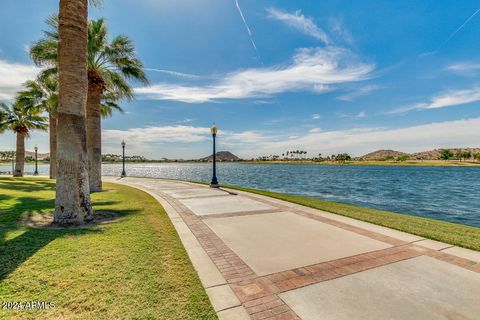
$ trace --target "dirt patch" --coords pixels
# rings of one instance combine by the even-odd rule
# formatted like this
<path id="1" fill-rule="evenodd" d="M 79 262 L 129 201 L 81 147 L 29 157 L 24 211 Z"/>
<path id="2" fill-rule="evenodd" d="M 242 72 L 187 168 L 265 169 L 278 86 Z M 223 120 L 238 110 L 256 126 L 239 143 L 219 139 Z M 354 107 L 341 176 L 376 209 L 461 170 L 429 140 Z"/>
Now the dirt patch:
<path id="1" fill-rule="evenodd" d="M 27 227 L 35 228 L 50 229 L 55 229 L 76 228 L 80 227 L 102 225 L 112 223 L 119 221 L 123 217 L 119 214 L 114 212 L 106 211 L 95 211 L 93 217 L 94 215 L 94 220 L 80 225 L 58 225 L 53 222 L 53 213 L 42 213 L 30 214 L 22 220 L 22 224 Z"/>

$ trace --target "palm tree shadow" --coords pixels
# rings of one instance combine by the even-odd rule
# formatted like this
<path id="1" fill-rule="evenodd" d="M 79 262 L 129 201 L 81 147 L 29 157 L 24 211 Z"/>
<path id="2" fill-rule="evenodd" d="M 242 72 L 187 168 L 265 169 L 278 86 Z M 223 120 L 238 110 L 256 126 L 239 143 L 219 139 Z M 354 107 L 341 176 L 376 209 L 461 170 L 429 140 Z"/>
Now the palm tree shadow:
<path id="1" fill-rule="evenodd" d="M 15 180 L 10 179 L 0 179 L 0 188 L 3 188 L 16 191 L 30 192 L 50 190 L 55 189 L 55 181 L 45 179 L 44 181 L 32 181 L 27 178 L 26 179 L 18 178 Z"/>
<path id="2" fill-rule="evenodd" d="M 0 281 L 4 280 L 7 276 L 38 251 L 57 238 L 74 236 L 75 237 L 95 233 L 102 233 L 103 231 L 95 225 L 89 225 L 77 227 L 57 228 L 33 228 L 29 227 L 22 233 L 14 238 L 15 232 L 22 232 L 24 229 L 21 224 L 22 219 L 30 215 L 38 214 L 54 207 L 54 199 L 40 199 L 31 197 L 18 198 L 18 202 L 14 205 L 6 209 L 0 210 Z M 115 210 L 116 217 L 119 218 L 135 213 L 139 210 Z M 120 201 L 103 201 L 94 203 L 99 206 L 106 206 L 114 204 Z M 10 234 L 11 240 L 6 239 Z"/>
<path id="3" fill-rule="evenodd" d="M 79 236 L 94 233 L 101 233 L 101 229 L 87 228 L 71 228 L 50 230 L 46 229 L 29 228 L 27 231 L 11 240 L 5 242 L 0 247 L 0 281 L 4 280 L 8 275 L 19 267 L 23 263 L 32 256 L 39 250 L 47 245 L 52 241 L 58 238 L 68 236 Z"/>

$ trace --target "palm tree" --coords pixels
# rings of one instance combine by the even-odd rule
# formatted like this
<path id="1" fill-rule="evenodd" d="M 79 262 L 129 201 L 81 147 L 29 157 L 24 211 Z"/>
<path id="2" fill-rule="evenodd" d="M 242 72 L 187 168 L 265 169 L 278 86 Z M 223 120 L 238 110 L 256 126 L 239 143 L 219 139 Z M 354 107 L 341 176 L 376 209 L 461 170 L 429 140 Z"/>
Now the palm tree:
<path id="1" fill-rule="evenodd" d="M 58 89 L 58 75 L 47 71 L 48 72 L 42 72 L 35 81 L 27 81 L 25 85 L 27 89 L 23 91 L 19 92 L 19 100 L 39 110 L 48 112 L 49 116 L 49 129 L 50 151 L 50 179 L 56 179 L 56 162 L 57 140 L 56 130 L 57 126 Z M 119 111 L 123 113 L 123 109 L 115 102 L 119 99 L 115 93 L 107 92 L 102 97 L 101 113 L 102 117 L 108 117 L 112 115 L 114 111 Z"/>
<path id="2" fill-rule="evenodd" d="M 85 119 L 88 81 L 87 74 L 88 7 L 88 0 L 60 0 L 58 22 L 58 58 L 52 66 L 56 67 L 58 61 L 59 79 L 59 96 L 57 114 L 57 171 L 56 194 L 54 221 L 60 224 L 81 224 L 94 218 L 90 198 L 87 166 L 86 139 L 86 130 Z"/>
<path id="3" fill-rule="evenodd" d="M 145 83 L 149 83 L 142 64 L 135 56 L 135 50 L 132 41 L 124 36 L 116 36 L 110 43 L 106 25 L 104 19 L 89 21 L 88 32 L 88 93 L 86 114 L 87 144 L 90 190 L 92 192 L 101 190 L 101 135 L 102 97 L 108 96 L 113 97 L 117 100 L 124 99 L 131 100 L 133 96 L 132 89 L 127 80 L 137 80 Z M 55 17 L 51 17 L 46 21 L 52 30 L 45 32 L 45 37 L 33 45 L 31 49 L 31 55 L 34 61 L 40 65 L 49 64 L 54 67 L 56 60 L 55 53 L 51 52 L 58 40 L 56 32 L 58 21 Z M 110 99 L 110 103 L 116 100 Z"/>
<path id="4" fill-rule="evenodd" d="M 25 151 L 25 139 L 29 137 L 30 131 L 36 129 L 46 131 L 47 129 L 47 118 L 40 115 L 39 112 L 30 106 L 22 103 L 17 100 L 9 107 L 3 103 L 0 103 L 0 115 L 1 122 L 0 127 L 6 129 L 12 130 L 16 135 L 16 159 L 15 170 L 13 174 L 16 177 L 22 177 L 24 173 Z"/>
<path id="5" fill-rule="evenodd" d="M 58 96 L 58 75 L 49 73 L 41 73 L 37 79 L 33 81 L 27 81 L 25 84 L 26 90 L 19 92 L 19 101 L 25 101 L 26 105 L 30 105 L 39 110 L 48 112 L 49 116 L 49 133 L 50 155 L 50 179 L 56 179 L 56 162 L 57 140 L 57 118 Z"/>
<path id="6" fill-rule="evenodd" d="M 107 29 L 104 18 L 95 21 L 91 21 L 89 25 L 88 69 L 88 77 L 89 81 L 88 90 L 87 113 L 87 147 L 89 159 L 89 169 L 90 187 L 91 191 L 100 191 L 102 187 L 101 182 L 101 96 L 107 92 L 112 92 L 120 98 L 133 99 L 132 89 L 126 80 L 137 80 L 147 84 L 149 82 L 143 69 L 143 64 L 135 56 L 135 49 L 132 41 L 125 36 L 116 36 L 109 42 Z"/>

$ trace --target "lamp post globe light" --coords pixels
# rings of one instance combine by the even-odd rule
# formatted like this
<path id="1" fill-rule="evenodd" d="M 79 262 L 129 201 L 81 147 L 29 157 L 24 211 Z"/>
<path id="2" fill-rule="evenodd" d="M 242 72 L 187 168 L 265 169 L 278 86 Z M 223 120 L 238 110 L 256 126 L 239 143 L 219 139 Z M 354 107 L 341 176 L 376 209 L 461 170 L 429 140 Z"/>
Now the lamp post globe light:
<path id="1" fill-rule="evenodd" d="M 213 172 L 212 179 L 210 185 L 210 187 L 214 188 L 218 188 L 219 186 L 218 181 L 216 175 L 216 137 L 218 129 L 217 128 L 215 124 L 214 122 L 211 128 L 211 132 L 213 140 Z"/>
<path id="2" fill-rule="evenodd" d="M 38 176 L 39 175 L 38 170 L 38 148 L 36 145 L 34 149 L 35 151 L 35 169 L 34 176 Z"/>
<path id="3" fill-rule="evenodd" d="M 121 144 L 122 148 L 122 168 L 123 166 L 121 177 L 126 177 L 125 164 L 125 150 L 126 142 L 123 140 Z"/>

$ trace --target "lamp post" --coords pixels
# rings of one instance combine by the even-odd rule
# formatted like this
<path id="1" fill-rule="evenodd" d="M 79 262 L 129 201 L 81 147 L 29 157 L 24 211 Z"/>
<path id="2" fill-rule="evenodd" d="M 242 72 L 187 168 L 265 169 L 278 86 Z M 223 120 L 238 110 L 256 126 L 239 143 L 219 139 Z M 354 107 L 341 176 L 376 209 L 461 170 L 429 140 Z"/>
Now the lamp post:
<path id="1" fill-rule="evenodd" d="M 11 158 L 12 162 L 12 177 L 14 174 L 15 158 L 15 152 L 12 152 L 12 160 Z"/>
<path id="2" fill-rule="evenodd" d="M 213 173 L 211 182 L 210 187 L 214 188 L 218 188 L 219 186 L 218 181 L 216 175 L 216 135 L 218 130 L 215 124 L 214 122 L 211 128 L 211 132 L 213 139 Z"/>
<path id="3" fill-rule="evenodd" d="M 122 146 L 122 158 L 123 168 L 122 172 L 121 177 L 126 177 L 125 164 L 125 150 L 126 142 L 123 140 L 121 144 Z"/>
<path id="4" fill-rule="evenodd" d="M 34 151 L 35 149 L 35 169 L 34 176 L 38 176 L 39 172 L 38 174 L 38 146 L 35 146 Z"/>

